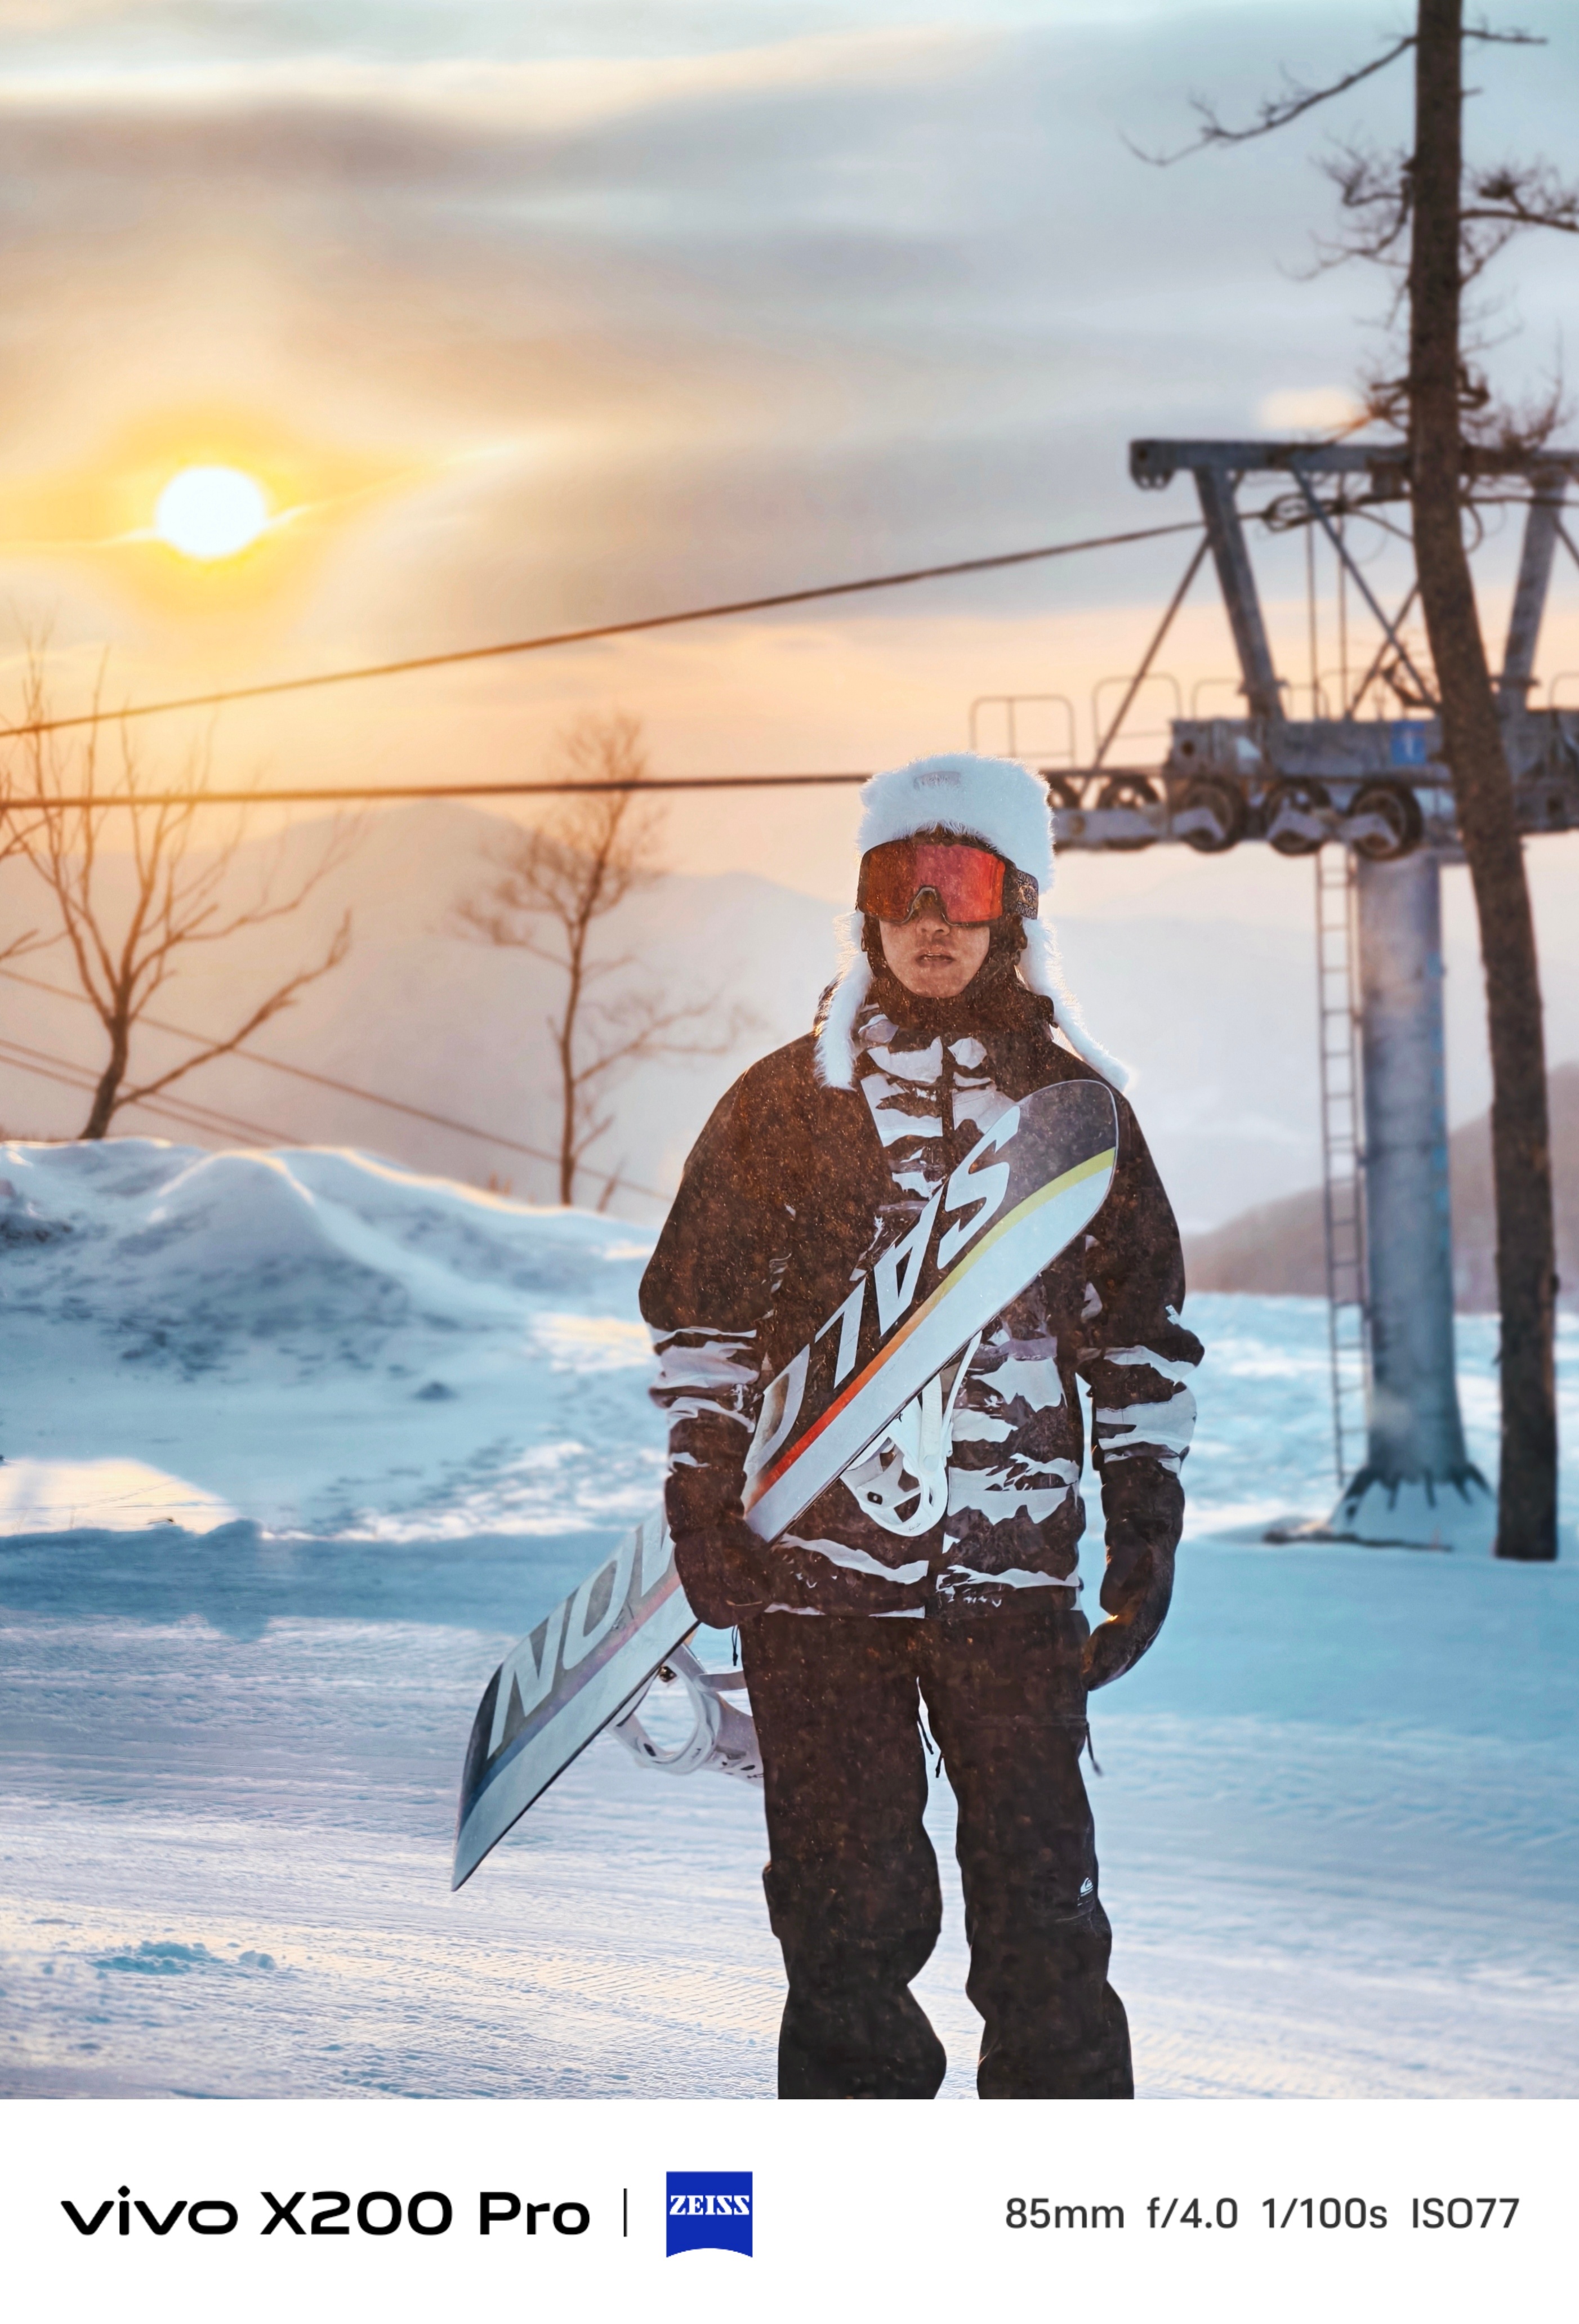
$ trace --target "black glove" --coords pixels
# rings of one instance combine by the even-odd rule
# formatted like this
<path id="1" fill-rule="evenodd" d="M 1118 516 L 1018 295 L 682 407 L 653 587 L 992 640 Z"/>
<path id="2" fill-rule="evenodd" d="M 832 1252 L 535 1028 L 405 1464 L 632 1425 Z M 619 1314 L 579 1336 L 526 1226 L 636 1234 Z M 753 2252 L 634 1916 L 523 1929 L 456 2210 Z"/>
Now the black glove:
<path id="1" fill-rule="evenodd" d="M 1108 1570 L 1101 1591 L 1101 1602 L 1111 1617 L 1092 1631 L 1084 1649 L 1083 1667 L 1087 1690 L 1094 1691 L 1122 1676 L 1139 1661 L 1155 1637 L 1169 1608 L 1174 1575 L 1173 1550 L 1155 1545 L 1132 1548 L 1127 1555 L 1115 1550 L 1110 1538 Z"/>
<path id="2" fill-rule="evenodd" d="M 768 1551 L 742 1517 L 723 1519 L 712 1526 L 679 1535 L 674 1539 L 674 1558 L 688 1600 L 700 1620 L 710 1627 L 726 1630 L 763 1611 L 772 1597 L 772 1578 Z"/>

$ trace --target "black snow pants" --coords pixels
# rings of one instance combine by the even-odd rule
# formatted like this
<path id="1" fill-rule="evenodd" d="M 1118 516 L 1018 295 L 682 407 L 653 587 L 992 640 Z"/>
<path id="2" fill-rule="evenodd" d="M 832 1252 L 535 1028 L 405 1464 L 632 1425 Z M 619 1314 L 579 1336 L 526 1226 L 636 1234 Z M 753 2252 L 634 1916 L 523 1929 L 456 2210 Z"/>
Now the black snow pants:
<path id="1" fill-rule="evenodd" d="M 780 2098 L 933 2098 L 946 2072 L 945 2051 L 909 1987 L 933 1951 L 942 1922 L 937 1861 L 923 1824 L 928 1773 L 918 1713 L 922 1702 L 958 1803 L 957 1839 L 971 1962 L 966 1991 L 984 2021 L 976 2089 L 984 2098 L 1126 2098 L 1133 2095 L 1127 2018 L 1106 1978 L 1112 1932 L 1098 1896 L 1093 1821 L 1079 1767 L 1085 1710 L 1078 1662 L 1088 1626 L 1080 1613 L 1011 1611 L 974 1620 L 764 1616 L 742 1630 L 743 1655 L 763 1760 L 771 1860 L 763 1874 L 771 1919 L 790 1980 L 778 2050 Z"/>

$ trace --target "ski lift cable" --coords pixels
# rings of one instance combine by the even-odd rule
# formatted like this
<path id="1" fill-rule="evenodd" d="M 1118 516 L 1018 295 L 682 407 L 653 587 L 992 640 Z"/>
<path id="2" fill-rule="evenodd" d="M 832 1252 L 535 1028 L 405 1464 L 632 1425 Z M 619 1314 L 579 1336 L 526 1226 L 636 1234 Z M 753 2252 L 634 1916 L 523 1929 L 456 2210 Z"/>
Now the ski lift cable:
<path id="1" fill-rule="evenodd" d="M 485 798 L 551 797 L 617 792 L 679 792 L 861 784 L 871 770 L 734 774 L 708 777 L 657 777 L 578 780 L 465 781 L 405 785 L 370 785 L 143 792 L 0 795 L 0 816 L 9 811 L 19 822 L 67 810 L 87 810 L 305 804 L 312 805 Z"/>
<path id="2" fill-rule="evenodd" d="M 559 1159 L 550 1152 L 425 1108 L 419 1107 L 263 1055 L 253 1049 L 243 1047 L 225 1053 L 320 1087 L 550 1165 Z M 91 1006 L 86 996 L 5 968 L 0 976 L 41 992 L 82 1006 Z M 195 1044 L 202 1044 L 208 1038 L 148 1015 L 139 1020 L 151 1028 Z M 673 1196 L 615 1174 L 616 1187 L 667 1204 Z M 291 1144 L 294 1139 L 269 1131 L 270 1142 Z M 230 1116 L 233 1125 L 254 1130 L 257 1125 L 238 1123 Z M 214 1120 L 223 1125 L 226 1117 L 216 1114 Z M 51 1062 L 64 1065 L 69 1061 L 55 1059 Z M 82 1086 L 93 1086 L 91 1078 Z"/>
<path id="3" fill-rule="evenodd" d="M 1083 552 L 1203 530 L 1201 521 L 1195 520 L 744 599 L 653 616 L 239 687 L 0 727 L 0 742 L 295 693 L 646 632 L 711 619 L 780 608 L 1057 558 Z M 135 801 L 125 796 L 10 801 L 0 795 L 0 813 L 32 805 L 40 809 L 79 806 L 282 803 L 301 798 L 379 799 L 392 797 L 507 796 L 624 788 L 628 785 L 597 784 L 413 787 L 406 791 L 370 788 L 334 791 L 149 794 Z M 862 780 L 863 776 L 799 775 L 715 779 L 719 788 Z M 677 779 L 651 784 L 655 788 L 689 789 L 707 787 L 700 779 Z M 1270 523 L 1277 503 L 1245 511 L 1246 521 Z M 1370 507 L 1353 512 L 1396 531 Z M 1302 521 L 1324 521 L 1320 508 Z M 1508 504 L 1526 505 L 1526 496 L 1512 495 Z M 1579 557 L 1565 530 L 1564 545 Z"/>
<path id="4" fill-rule="evenodd" d="M 1103 548 L 1134 543 L 1203 529 L 1196 520 L 788 591 L 624 621 L 235 687 L 108 710 L 103 708 L 0 728 L 2 741 L 272 696 L 540 651 L 743 613 L 760 612 L 1052 559 Z"/>

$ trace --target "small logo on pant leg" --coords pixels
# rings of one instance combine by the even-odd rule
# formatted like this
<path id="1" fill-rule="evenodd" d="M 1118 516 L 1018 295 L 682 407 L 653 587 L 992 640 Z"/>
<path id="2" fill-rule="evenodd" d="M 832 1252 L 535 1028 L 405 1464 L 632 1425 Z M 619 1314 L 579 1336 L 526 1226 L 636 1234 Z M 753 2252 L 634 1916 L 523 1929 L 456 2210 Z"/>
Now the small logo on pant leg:
<path id="1" fill-rule="evenodd" d="M 753 2173 L 747 2172 L 670 2172 L 667 2174 L 666 2256 L 698 2248 L 714 2247 L 753 2256 Z"/>

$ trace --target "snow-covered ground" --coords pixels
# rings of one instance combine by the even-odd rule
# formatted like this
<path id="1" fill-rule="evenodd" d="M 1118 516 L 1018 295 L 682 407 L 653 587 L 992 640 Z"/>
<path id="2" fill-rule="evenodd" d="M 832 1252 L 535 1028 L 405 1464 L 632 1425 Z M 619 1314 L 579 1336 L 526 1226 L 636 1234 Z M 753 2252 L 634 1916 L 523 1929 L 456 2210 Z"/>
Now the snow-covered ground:
<path id="1" fill-rule="evenodd" d="M 647 1238 L 617 1222 L 542 1212 L 343 1152 L 223 1157 L 131 1140 L 94 1148 L 0 1148 L 0 2091 L 14 2094 L 770 2096 L 781 1978 L 757 1886 L 763 1849 L 759 1795 L 712 1775 L 676 1783 L 596 1745 L 456 1898 L 447 1892 L 456 1781 L 475 1701 L 501 1651 L 652 1498 L 661 1459 L 634 1298 Z M 1323 1310 L 1313 1302 L 1205 1297 L 1189 1310 L 1209 1349 L 1176 1612 L 1147 1663 L 1095 1706 L 1098 1834 L 1144 2095 L 1579 2095 L 1577 1472 L 1565 1471 L 1565 1562 L 1543 1570 L 1452 1555 L 1262 1544 L 1265 1520 L 1332 1501 Z M 969 2097 L 975 2036 L 957 1906 L 919 1988 L 951 2052 L 946 2097 Z M 1491 1465 L 1495 1415 L 1491 1327 L 1461 1323 L 1463 1392 L 1477 1458 Z M 1565 1442 L 1579 1443 L 1579 1327 L 1565 1324 Z M 946 1852 L 949 1797 L 937 1788 L 933 1820 Z"/>

